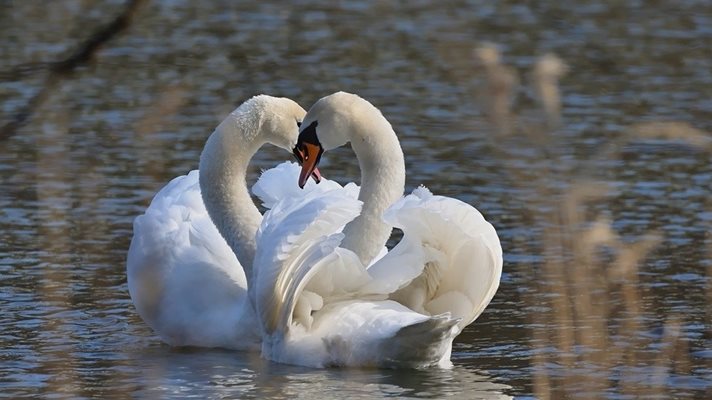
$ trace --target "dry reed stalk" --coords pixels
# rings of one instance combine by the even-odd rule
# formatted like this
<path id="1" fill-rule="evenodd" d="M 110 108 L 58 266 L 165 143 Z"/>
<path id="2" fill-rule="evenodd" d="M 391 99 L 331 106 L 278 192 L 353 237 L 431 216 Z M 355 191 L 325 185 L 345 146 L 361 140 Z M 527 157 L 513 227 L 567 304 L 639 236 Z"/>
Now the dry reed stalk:
<path id="1" fill-rule="evenodd" d="M 535 176 L 509 167 L 509 172 L 514 184 L 535 190 L 539 199 L 530 202 L 540 226 L 544 226 L 540 252 L 546 256 L 538 274 L 537 295 L 525 295 L 525 301 L 546 311 L 531 314 L 534 371 L 533 375 L 534 393 L 539 398 L 602 398 L 614 392 L 624 396 L 659 395 L 667 391 L 666 378 L 672 370 L 689 371 L 690 365 L 687 344 L 681 335 L 683 323 L 681 316 L 670 316 L 665 325 L 663 338 L 655 340 L 644 334 L 649 328 L 643 318 L 656 312 L 645 308 L 638 268 L 663 239 L 655 231 L 632 243 L 625 243 L 613 229 L 609 218 L 602 216 L 587 217 L 588 203 L 605 201 L 608 190 L 605 184 L 588 182 L 577 184 L 563 190 L 551 189 L 546 180 L 552 178 L 562 181 L 581 181 L 581 176 L 569 176 L 551 167 Z M 556 127 L 560 121 L 560 97 L 557 79 L 568 70 L 562 61 L 551 54 L 539 59 L 532 76 L 534 87 L 548 123 L 545 127 L 531 126 L 520 133 L 528 133 L 542 157 L 548 160 L 547 146 L 554 139 L 547 130 Z M 616 141 L 599 157 L 618 157 L 622 147 L 634 138 L 657 138 L 681 140 L 698 147 L 710 148 L 710 136 L 681 123 L 636 124 L 628 134 Z M 509 109 L 510 103 L 500 100 L 514 92 L 512 79 L 507 82 L 511 86 L 499 85 L 494 71 L 501 71 L 500 55 L 494 46 L 484 46 L 476 49 L 476 56 L 490 75 L 481 95 L 493 99 L 487 107 L 507 107 L 490 115 L 513 119 Z M 648 384 L 641 384 L 639 368 L 657 366 L 658 375 Z M 657 345 L 665 349 L 656 358 L 652 358 L 646 348 Z M 501 122 L 494 120 L 496 134 L 501 134 Z M 515 165 L 506 161 L 506 152 L 501 152 L 504 166 Z M 554 211 L 542 213 L 542 208 Z M 712 305 L 712 290 L 709 294 Z"/>
<path id="2" fill-rule="evenodd" d="M 484 70 L 484 79 L 479 91 L 480 102 L 491 122 L 499 135 L 507 135 L 512 134 L 514 117 L 510 110 L 519 81 L 518 75 L 514 69 L 506 65 L 502 64 L 500 51 L 494 44 L 484 43 L 475 49 L 473 53 L 476 64 Z"/>
<path id="3" fill-rule="evenodd" d="M 155 136 L 155 132 L 169 124 L 169 118 L 174 116 L 181 107 L 184 106 L 188 99 L 187 95 L 188 91 L 184 85 L 176 84 L 166 85 L 160 92 L 159 96 L 151 106 L 146 109 L 142 118 L 134 123 L 134 131 L 137 136 Z"/>
<path id="4" fill-rule="evenodd" d="M 546 118 L 548 129 L 558 128 L 561 123 L 561 101 L 559 87 L 559 79 L 567 73 L 569 69 L 567 65 L 557 56 L 551 53 L 548 53 L 538 58 L 535 63 L 532 75 L 532 85 L 538 101 Z"/>
<path id="5" fill-rule="evenodd" d="M 146 109 L 141 119 L 134 123 L 134 150 L 139 160 L 152 160 L 144 166 L 144 175 L 153 177 L 156 181 L 161 182 L 164 178 L 166 166 L 165 160 L 155 156 L 155 152 L 164 146 L 157 132 L 162 129 L 167 129 L 174 125 L 173 118 L 177 113 L 187 102 L 189 90 L 183 85 L 177 84 L 171 84 L 163 88 L 153 104 Z M 156 190 L 155 186 L 151 185 L 145 189 L 150 193 Z"/>

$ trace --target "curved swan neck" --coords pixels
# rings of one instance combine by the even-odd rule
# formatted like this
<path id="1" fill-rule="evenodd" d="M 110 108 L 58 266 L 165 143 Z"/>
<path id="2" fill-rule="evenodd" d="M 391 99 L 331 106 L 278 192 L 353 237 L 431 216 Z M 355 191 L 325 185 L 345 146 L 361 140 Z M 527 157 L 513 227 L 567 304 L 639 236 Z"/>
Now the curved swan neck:
<path id="1" fill-rule="evenodd" d="M 257 127 L 242 128 L 240 124 L 231 116 L 221 123 L 211 135 L 207 141 L 200 158 L 200 184 L 202 197 L 209 215 L 223 237 L 236 255 L 245 273 L 248 283 L 252 280 L 252 266 L 256 249 L 255 236 L 261 222 L 262 216 L 250 196 L 246 182 L 247 167 L 252 157 L 265 142 L 256 132 L 250 132 Z"/>
<path id="2" fill-rule="evenodd" d="M 363 203 L 362 213 L 344 228 L 345 237 L 342 246 L 355 252 L 364 264 L 368 265 L 374 257 L 378 255 L 392 233 L 392 227 L 383 222 L 382 216 L 385 210 L 402 196 L 405 183 L 405 171 L 404 156 L 396 135 L 391 126 L 379 112 L 377 118 L 375 114 L 368 124 L 362 125 L 351 131 L 350 142 L 358 160 L 361 172 L 361 187 L 359 198 Z"/>

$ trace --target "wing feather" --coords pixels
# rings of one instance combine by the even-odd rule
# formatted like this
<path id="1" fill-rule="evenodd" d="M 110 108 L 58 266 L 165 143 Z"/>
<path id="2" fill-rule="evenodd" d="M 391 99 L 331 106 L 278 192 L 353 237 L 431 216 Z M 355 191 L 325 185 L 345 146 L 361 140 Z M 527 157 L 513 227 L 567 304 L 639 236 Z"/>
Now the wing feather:
<path id="1" fill-rule="evenodd" d="M 341 231 L 345 225 L 360 213 L 361 203 L 348 192 L 340 188 L 334 190 L 309 192 L 300 197 L 285 198 L 273 205 L 272 209 L 266 213 L 257 235 L 257 250 L 255 260 L 255 286 L 252 294 L 264 333 L 271 334 L 277 331 L 285 334 L 291 322 L 292 314 L 303 290 L 319 270 L 326 266 L 333 270 L 340 265 L 347 265 L 353 261 L 346 250 L 335 250 L 343 238 Z M 341 273 L 333 274 L 341 279 L 346 279 L 343 267 Z"/>
<path id="2" fill-rule="evenodd" d="M 261 176 L 252 188 L 252 193 L 256 195 L 260 200 L 263 206 L 268 209 L 272 208 L 283 199 L 290 198 L 298 198 L 302 197 L 306 194 L 315 191 L 321 193 L 340 189 L 345 190 L 348 195 L 354 198 L 358 198 L 359 188 L 356 184 L 351 183 L 342 188 L 342 186 L 336 182 L 323 178 L 319 184 L 310 179 L 305 186 L 304 189 L 300 189 L 296 183 L 298 179 L 301 167 L 296 163 L 287 161 L 280 164 L 273 168 L 262 172 Z"/>
<path id="3" fill-rule="evenodd" d="M 127 275 L 130 294 L 138 312 L 146 323 L 166 342 L 172 345 L 193 345 L 210 347 L 251 348 L 256 346 L 258 330 L 250 327 L 250 310 L 240 308 L 247 296 L 247 289 L 245 275 L 237 259 L 210 219 L 203 204 L 196 170 L 174 179 L 156 194 L 147 210 L 134 220 L 134 233 L 128 253 L 127 264 Z"/>
<path id="4" fill-rule="evenodd" d="M 380 285 L 397 286 L 391 297 L 412 309 L 430 315 L 449 313 L 460 320 L 458 327 L 462 329 L 477 318 L 491 300 L 498 287 L 502 269 L 502 249 L 495 230 L 474 207 L 459 200 L 442 196 L 435 196 L 422 186 L 399 201 L 385 212 L 384 219 L 395 227 L 403 229 L 404 237 L 394 249 L 381 260 L 370 267 L 369 272 Z"/>

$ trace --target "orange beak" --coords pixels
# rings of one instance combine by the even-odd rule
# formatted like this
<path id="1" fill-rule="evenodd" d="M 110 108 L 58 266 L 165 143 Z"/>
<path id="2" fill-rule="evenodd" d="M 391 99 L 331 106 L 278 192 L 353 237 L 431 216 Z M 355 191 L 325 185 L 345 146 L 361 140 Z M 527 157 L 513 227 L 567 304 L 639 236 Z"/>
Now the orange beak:
<path id="1" fill-rule="evenodd" d="M 313 176 L 314 180 L 319 183 L 321 179 L 320 171 L 317 168 L 323 149 L 320 145 L 309 143 L 302 143 L 301 148 L 295 147 L 294 152 L 301 164 L 302 169 L 301 170 L 298 183 L 300 188 L 304 187 L 309 176 Z"/>
<path id="2" fill-rule="evenodd" d="M 293 148 L 293 153 L 295 157 L 301 166 L 302 165 L 304 158 L 304 153 L 302 150 L 297 147 Z M 311 174 L 311 176 L 317 184 L 319 184 L 322 178 L 322 177 L 318 168 L 314 167 L 314 169 Z M 300 186 L 301 189 L 304 186 Z"/>

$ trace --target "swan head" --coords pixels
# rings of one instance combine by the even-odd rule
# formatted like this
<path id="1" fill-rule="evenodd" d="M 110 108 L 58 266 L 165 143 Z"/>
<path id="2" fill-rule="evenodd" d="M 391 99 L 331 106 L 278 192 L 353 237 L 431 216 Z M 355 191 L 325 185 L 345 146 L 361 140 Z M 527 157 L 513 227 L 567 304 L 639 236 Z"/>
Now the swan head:
<path id="1" fill-rule="evenodd" d="M 302 166 L 302 170 L 299 180 L 299 186 L 303 188 L 307 179 L 317 166 L 324 151 L 328 151 L 359 139 L 359 141 L 369 141 L 369 132 L 377 131 L 375 124 L 388 123 L 377 108 L 367 101 L 357 95 L 344 92 L 338 92 L 319 99 L 311 108 L 302 121 L 298 140 L 292 151 Z"/>
<path id="2" fill-rule="evenodd" d="M 278 147 L 291 151 L 296 144 L 299 126 L 307 112 L 291 99 L 280 97 L 274 97 L 266 95 L 260 95 L 250 98 L 231 114 L 243 125 L 255 125 L 251 128 L 244 131 L 248 135 L 262 135 L 262 140 Z"/>

